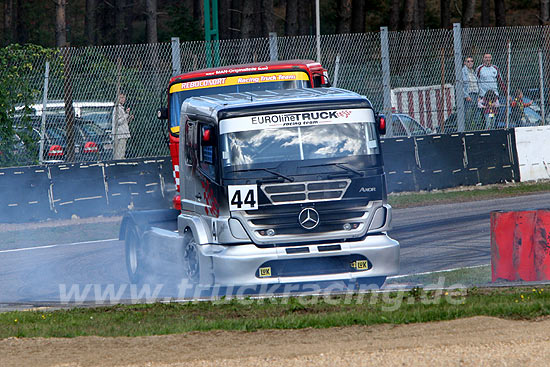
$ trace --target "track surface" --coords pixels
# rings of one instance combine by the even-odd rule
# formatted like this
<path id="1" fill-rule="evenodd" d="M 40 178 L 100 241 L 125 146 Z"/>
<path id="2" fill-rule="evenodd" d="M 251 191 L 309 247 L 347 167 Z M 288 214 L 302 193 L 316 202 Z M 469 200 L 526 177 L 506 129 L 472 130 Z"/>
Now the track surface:
<path id="1" fill-rule="evenodd" d="M 60 285 L 64 285 L 67 293 L 76 287 L 82 297 L 87 284 L 89 289 L 86 296 L 82 298 L 90 301 L 125 299 L 132 298 L 125 267 L 123 242 L 113 240 L 12 251 L 0 250 L 0 303 L 29 302 L 60 302 Z M 520 210 L 546 208 L 550 208 L 550 194 L 539 194 L 527 196 L 453 204 L 393 210 L 393 229 L 389 234 L 401 243 L 401 274 L 408 274 L 484 264 L 490 264 L 490 232 L 489 213 L 494 210 Z M 114 292 L 112 296 L 106 298 L 105 293 L 111 284 Z"/>

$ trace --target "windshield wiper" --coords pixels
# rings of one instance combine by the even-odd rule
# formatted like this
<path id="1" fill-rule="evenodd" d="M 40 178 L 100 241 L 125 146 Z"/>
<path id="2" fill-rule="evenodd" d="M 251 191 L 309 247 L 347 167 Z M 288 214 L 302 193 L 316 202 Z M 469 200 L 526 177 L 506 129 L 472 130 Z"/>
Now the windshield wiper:
<path id="1" fill-rule="evenodd" d="M 236 172 L 246 172 L 262 170 L 289 181 L 290 182 L 294 182 L 294 178 L 282 174 L 276 171 L 272 170 L 268 168 L 256 168 L 252 169 L 248 169 L 236 170 Z"/>
<path id="2" fill-rule="evenodd" d="M 351 167 L 349 167 L 341 163 L 336 163 L 332 164 L 338 167 L 348 171 L 356 174 L 362 177 L 364 177 L 364 173 L 361 172 Z"/>

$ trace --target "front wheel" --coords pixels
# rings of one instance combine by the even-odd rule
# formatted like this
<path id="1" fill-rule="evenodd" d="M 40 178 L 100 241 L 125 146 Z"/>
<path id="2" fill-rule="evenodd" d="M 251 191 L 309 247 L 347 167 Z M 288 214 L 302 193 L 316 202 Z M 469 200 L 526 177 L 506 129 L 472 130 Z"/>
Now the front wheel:
<path id="1" fill-rule="evenodd" d="M 138 284 L 142 282 L 145 275 L 145 268 L 143 250 L 143 244 L 139 235 L 137 229 L 133 223 L 128 223 L 125 229 L 125 250 L 127 271 L 132 284 Z"/>
<path id="2" fill-rule="evenodd" d="M 186 230 L 184 237 L 183 258 L 183 269 L 185 278 L 188 280 L 189 284 L 197 285 L 200 281 L 200 268 L 199 255 L 196 242 L 192 233 L 190 230 Z"/>

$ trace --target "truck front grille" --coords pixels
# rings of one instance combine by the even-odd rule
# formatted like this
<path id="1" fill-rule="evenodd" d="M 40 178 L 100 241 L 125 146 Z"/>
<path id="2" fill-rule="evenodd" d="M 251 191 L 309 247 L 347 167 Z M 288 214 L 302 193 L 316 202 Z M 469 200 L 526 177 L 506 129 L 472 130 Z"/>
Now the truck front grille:
<path id="1" fill-rule="evenodd" d="M 313 236 L 319 239 L 324 235 L 337 235 L 342 239 L 364 231 L 369 214 L 368 205 L 368 200 L 354 199 L 326 202 L 322 202 L 309 205 L 292 204 L 284 205 L 270 205 L 262 207 L 258 210 L 244 211 L 242 216 L 245 221 L 250 233 L 260 242 L 275 242 L 287 239 L 297 242 Z M 305 208 L 313 208 L 319 213 L 319 224 L 314 228 L 309 230 L 302 227 L 299 222 L 299 214 Z"/>
<path id="2" fill-rule="evenodd" d="M 351 179 L 341 179 L 339 180 L 317 181 L 294 183 L 287 183 L 265 184 L 261 185 L 261 189 L 273 205 L 277 205 L 293 203 L 302 203 L 326 201 L 336 200 L 340 200 L 344 195 L 351 182 Z"/>

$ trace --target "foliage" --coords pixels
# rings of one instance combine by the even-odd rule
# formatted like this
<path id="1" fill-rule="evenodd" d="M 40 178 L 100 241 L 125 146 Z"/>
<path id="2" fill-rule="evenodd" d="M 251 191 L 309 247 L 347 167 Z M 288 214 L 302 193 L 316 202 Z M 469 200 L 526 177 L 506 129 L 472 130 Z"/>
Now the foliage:
<path id="1" fill-rule="evenodd" d="M 26 116 L 29 112 L 28 106 L 38 98 L 40 92 L 37 88 L 37 84 L 33 82 L 34 78 L 41 77 L 43 70 L 37 68 L 38 65 L 42 65 L 44 60 L 53 56 L 56 51 L 32 44 L 26 45 L 13 44 L 0 49 L 0 166 L 18 165 L 31 162 L 26 162 L 25 146 L 31 142 L 28 134 L 16 135 L 13 123 L 13 118 L 16 114 L 16 105 L 25 107 L 17 111 L 17 114 L 22 116 L 18 121 L 18 127 L 24 131 L 30 129 L 29 122 Z"/>

